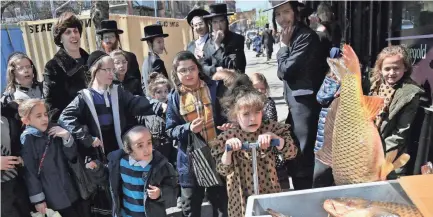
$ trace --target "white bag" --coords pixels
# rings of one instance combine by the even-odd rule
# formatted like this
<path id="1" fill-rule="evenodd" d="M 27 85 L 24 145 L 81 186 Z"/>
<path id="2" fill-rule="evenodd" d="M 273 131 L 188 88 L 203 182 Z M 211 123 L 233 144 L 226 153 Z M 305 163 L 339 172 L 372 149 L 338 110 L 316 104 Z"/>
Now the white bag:
<path id="1" fill-rule="evenodd" d="M 47 208 L 46 211 L 46 215 L 43 214 L 39 212 L 35 213 L 32 212 L 31 215 L 33 217 L 61 217 L 60 213 L 51 209 Z"/>

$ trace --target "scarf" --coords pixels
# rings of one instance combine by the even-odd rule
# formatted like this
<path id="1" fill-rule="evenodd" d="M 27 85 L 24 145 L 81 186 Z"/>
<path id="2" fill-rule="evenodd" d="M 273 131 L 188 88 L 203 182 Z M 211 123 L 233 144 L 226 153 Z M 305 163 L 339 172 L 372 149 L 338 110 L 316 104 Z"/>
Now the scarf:
<path id="1" fill-rule="evenodd" d="M 381 110 L 377 116 L 375 120 L 375 124 L 379 129 L 384 119 L 389 113 L 389 107 L 393 99 L 396 90 L 401 82 L 398 83 L 393 85 L 386 84 L 386 82 L 383 82 L 382 79 L 378 79 L 372 83 L 370 95 L 375 96 L 379 96 L 383 98 L 384 98 L 384 104 Z"/>
<path id="2" fill-rule="evenodd" d="M 186 122 L 191 122 L 200 116 L 200 117 L 204 119 L 204 127 L 200 134 L 206 142 L 209 142 L 216 138 L 216 131 L 214 123 L 213 116 L 212 103 L 210 95 L 210 91 L 208 87 L 204 81 L 200 80 L 200 84 L 195 88 L 189 88 L 181 85 L 179 89 L 180 97 L 179 103 L 180 113 Z"/>

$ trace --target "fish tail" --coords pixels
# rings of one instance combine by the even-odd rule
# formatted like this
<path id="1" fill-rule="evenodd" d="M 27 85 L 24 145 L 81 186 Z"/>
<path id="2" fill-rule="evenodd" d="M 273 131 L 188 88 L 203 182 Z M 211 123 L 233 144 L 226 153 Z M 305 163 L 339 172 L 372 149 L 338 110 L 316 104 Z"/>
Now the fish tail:
<path id="1" fill-rule="evenodd" d="M 367 119 L 370 120 L 374 120 L 382 108 L 384 103 L 384 98 L 376 96 L 363 96 L 363 106 L 365 110 Z"/>
<path id="2" fill-rule="evenodd" d="M 345 44 L 344 46 L 343 44 L 343 56 L 342 58 L 346 67 L 347 67 L 349 73 L 355 74 L 355 75 L 359 81 L 360 85 L 361 83 L 361 70 L 359 60 L 356 54 L 350 45 Z"/>

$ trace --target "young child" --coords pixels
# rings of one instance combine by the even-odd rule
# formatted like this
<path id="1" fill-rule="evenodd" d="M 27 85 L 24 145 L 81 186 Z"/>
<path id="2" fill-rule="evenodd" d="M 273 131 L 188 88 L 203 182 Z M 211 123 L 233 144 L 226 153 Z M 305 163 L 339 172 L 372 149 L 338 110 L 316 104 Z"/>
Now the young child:
<path id="1" fill-rule="evenodd" d="M 143 91 L 141 87 L 141 81 L 132 75 L 127 74 L 128 68 L 128 60 L 124 51 L 118 49 L 111 52 L 110 55 L 114 62 L 115 69 L 115 80 L 113 80 L 113 83 L 118 85 L 130 92 L 134 95 L 140 95 L 140 96 L 144 95 Z"/>
<path id="2" fill-rule="evenodd" d="M 329 107 L 335 97 L 337 97 L 340 86 L 340 82 L 338 78 L 331 67 L 331 70 L 327 74 L 317 94 L 316 98 L 318 102 L 323 106 L 319 115 L 318 128 L 316 137 L 316 141 L 314 149 L 315 153 L 322 148 L 324 140 L 325 135 L 324 134 L 325 123 L 326 117 L 330 109 Z M 315 163 L 313 177 L 313 188 L 324 187 L 332 186 L 334 182 L 332 172 L 332 168 L 329 166 L 324 164 L 317 159 L 315 159 Z"/>
<path id="3" fill-rule="evenodd" d="M 73 160 L 76 156 L 76 147 L 74 144 L 74 140 L 68 131 L 58 126 L 49 126 L 49 119 L 47 113 L 47 107 L 43 101 L 39 99 L 30 99 L 20 103 L 19 114 L 26 127 L 20 138 L 23 147 L 21 153 L 24 162 L 25 172 L 25 178 L 31 202 L 35 205 L 35 208 L 38 212 L 46 214 L 46 207 L 57 211 L 64 217 L 72 217 L 81 216 L 79 205 L 79 197 L 69 173 L 69 169 L 67 164 L 67 160 Z"/>
<path id="4" fill-rule="evenodd" d="M 7 66 L 7 84 L 4 94 L 3 92 L 2 102 L 6 104 L 14 100 L 22 100 L 34 98 L 43 98 L 42 84 L 37 81 L 37 72 L 35 67 L 32 61 L 26 54 L 19 52 L 15 52 L 10 55 L 8 59 Z"/>
<path id="5" fill-rule="evenodd" d="M 274 100 L 270 97 L 269 96 L 269 86 L 267 81 L 264 75 L 260 73 L 255 73 L 251 75 L 251 80 L 255 89 L 259 91 L 261 93 L 267 96 L 267 98 L 264 109 L 264 114 L 263 116 L 264 120 L 269 120 L 278 121 L 278 118 L 275 104 Z"/>
<path id="6" fill-rule="evenodd" d="M 411 132 L 411 126 L 419 106 L 419 101 L 420 95 L 423 91 L 410 77 L 412 70 L 411 60 L 407 51 L 403 46 L 391 46 L 383 49 L 378 55 L 373 72 L 371 82 L 370 95 L 385 97 L 384 105 L 375 122 L 380 132 L 381 137 L 384 142 L 385 153 L 397 149 L 402 153 L 406 152 L 407 148 L 407 144 L 411 144 L 408 140 Z M 397 174 L 404 175 L 404 169 L 396 171 Z M 388 178 L 392 178 L 390 175 Z"/>
<path id="7" fill-rule="evenodd" d="M 266 96 L 254 89 L 253 85 L 241 85 L 233 87 L 230 91 L 231 94 L 222 99 L 224 105 L 228 112 L 229 117 L 232 122 L 236 122 L 240 126 L 235 129 L 229 129 L 220 134 L 211 144 L 213 156 L 216 160 L 218 172 L 227 178 L 227 189 L 229 201 L 228 206 L 229 216 L 233 217 L 244 216 L 246 207 L 247 198 L 253 194 L 253 172 L 251 151 L 240 150 L 243 142 L 259 142 L 260 146 L 258 150 L 257 166 L 259 178 L 259 194 L 276 193 L 281 191 L 276 172 L 275 159 L 272 149 L 276 149 L 283 154 L 286 160 L 294 158 L 297 152 L 297 148 L 291 138 L 289 125 L 281 124 L 277 122 L 268 120 L 262 121 L 263 110 L 265 105 Z M 276 147 L 269 148 L 271 139 L 279 139 L 280 145 Z M 230 146 L 234 149 L 228 152 L 225 146 Z"/>
<path id="8" fill-rule="evenodd" d="M 175 187 L 177 183 L 176 173 L 173 167 L 164 156 L 154 149 L 152 152 L 152 137 L 150 131 L 143 126 L 135 126 L 123 135 L 123 149 L 115 151 L 109 154 L 108 158 L 109 162 L 108 166 L 110 183 L 113 201 L 113 216 L 134 216 L 139 217 L 166 216 L 166 209 L 172 206 L 176 200 Z"/>
<path id="9" fill-rule="evenodd" d="M 169 160 L 172 165 L 175 165 L 177 153 L 177 150 L 174 148 L 172 139 L 170 139 L 166 133 L 166 128 L 165 113 L 161 116 L 154 115 L 145 116 L 145 124 L 147 128 L 148 128 L 152 135 L 154 149 L 158 151 Z M 162 103 L 167 103 L 167 96 L 171 89 L 170 81 L 163 75 L 157 72 L 153 72 L 153 73 L 149 75 L 148 93 L 152 99 L 157 100 Z"/>

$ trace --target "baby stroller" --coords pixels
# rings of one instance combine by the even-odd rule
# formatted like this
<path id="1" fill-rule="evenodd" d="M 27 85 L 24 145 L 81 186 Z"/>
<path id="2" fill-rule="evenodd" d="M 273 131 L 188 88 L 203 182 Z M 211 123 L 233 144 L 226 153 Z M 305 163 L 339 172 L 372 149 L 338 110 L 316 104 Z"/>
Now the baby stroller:
<path id="1" fill-rule="evenodd" d="M 256 53 L 257 51 L 256 57 L 260 57 L 258 56 L 263 55 L 262 42 L 261 44 L 262 39 L 261 41 L 261 37 L 262 36 L 258 35 L 253 39 L 253 49 Z"/>

